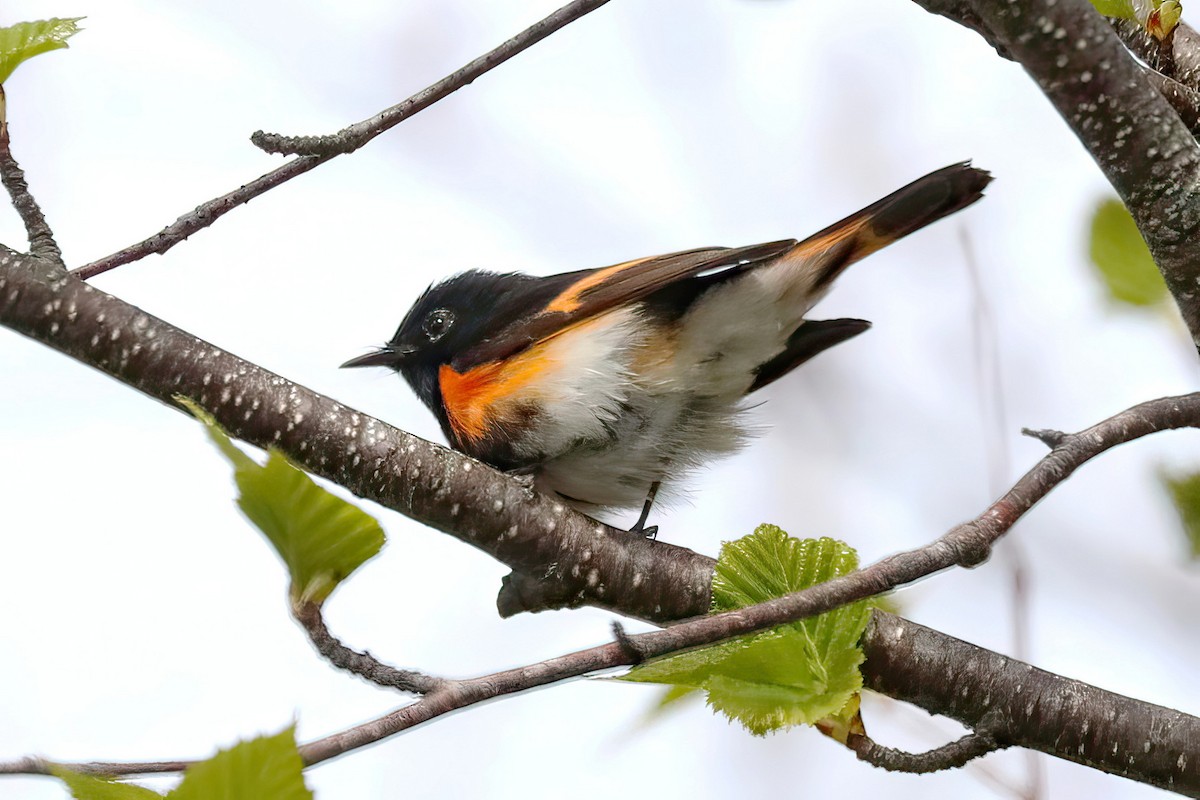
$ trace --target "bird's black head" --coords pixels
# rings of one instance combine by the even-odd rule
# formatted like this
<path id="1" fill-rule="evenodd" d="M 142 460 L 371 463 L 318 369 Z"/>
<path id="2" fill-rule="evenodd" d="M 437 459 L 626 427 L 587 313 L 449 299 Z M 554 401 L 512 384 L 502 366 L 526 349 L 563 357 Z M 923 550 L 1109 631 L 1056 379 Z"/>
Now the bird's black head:
<path id="1" fill-rule="evenodd" d="M 407 313 L 393 337 L 378 351 L 347 361 L 342 367 L 384 366 L 400 372 L 423 402 L 442 420 L 444 416 L 438 384 L 438 373 L 442 365 L 452 364 L 461 371 L 475 365 L 464 362 L 472 351 L 517 321 L 535 314 L 568 283 L 567 276 L 540 278 L 514 273 L 502 274 L 473 270 L 455 276 L 426 290 Z"/>

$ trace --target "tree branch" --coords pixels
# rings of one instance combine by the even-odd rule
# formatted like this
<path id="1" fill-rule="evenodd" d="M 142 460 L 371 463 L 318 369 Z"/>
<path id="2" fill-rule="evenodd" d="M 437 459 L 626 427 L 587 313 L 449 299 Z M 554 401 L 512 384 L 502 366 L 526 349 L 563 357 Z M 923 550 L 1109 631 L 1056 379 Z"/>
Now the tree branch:
<path id="1" fill-rule="evenodd" d="M 1047 672 L 889 614 L 875 613 L 862 640 L 867 659 L 862 670 L 866 687 L 957 720 L 971 728 L 982 728 L 1004 745 L 1019 745 L 1196 798 L 1200 791 L 1200 718 L 1120 695 Z"/>
<path id="2" fill-rule="evenodd" d="M 937 750 L 924 763 L 929 767 L 937 759 L 947 768 L 998 746 L 1030 747 L 1116 774 L 1144 777 L 1151 784 L 1186 794 L 1200 794 L 1200 760 L 1181 757 L 1200 748 L 1200 718 L 1121 696 L 1046 672 L 877 610 L 861 640 L 867 659 L 862 668 L 867 686 L 959 720 L 982 731 L 978 735 Z M 300 746 L 305 763 L 312 766 L 474 704 L 575 677 L 630 664 L 634 658 L 620 643 L 611 643 L 534 664 L 473 679 L 447 682 L 444 687 L 382 717 Z M 0 774 L 48 774 L 55 765 L 93 775 L 117 776 L 182 771 L 191 761 L 61 763 L 32 757 L 0 764 Z M 628 637 L 640 651 L 662 656 L 660 631 Z M 680 625 L 700 633 L 714 617 Z M 896 764 L 905 760 L 890 750 L 875 760 Z M 870 749 L 852 737 L 852 746 L 858 754 Z M 1086 713 L 1093 708 L 1103 710 L 1099 717 Z M 921 756 L 909 760 L 909 765 L 918 766 Z"/>
<path id="3" fill-rule="evenodd" d="M 367 652 L 358 652 L 346 646 L 329 631 L 323 618 L 320 605 L 308 601 L 293 609 L 294 618 L 302 626 L 319 653 L 333 665 L 383 687 L 416 694 L 427 694 L 445 688 L 446 680 L 413 670 L 401 670 L 383 663 Z"/>
<path id="4" fill-rule="evenodd" d="M 848 745 L 860 759 L 888 771 L 922 774 L 959 768 L 973 760 L 995 751 L 1010 746 L 997 743 L 991 734 L 976 732 L 924 753 L 911 753 L 881 745 L 866 735 L 851 733 L 848 738 Z"/>
<path id="5" fill-rule="evenodd" d="M 30 192 L 24 174 L 11 152 L 9 131 L 7 122 L 0 119 L 0 180 L 7 192 L 26 229 L 31 255 L 44 259 L 57 266 L 63 266 L 62 255 L 51 229 L 40 207 Z M 3 90 L 0 86 L 0 103 L 2 103 Z"/>
<path id="6" fill-rule="evenodd" d="M 1168 47 L 1169 69 L 1165 71 L 1161 60 L 1164 56 L 1164 45 L 1150 34 L 1135 20 L 1109 19 L 1110 23 L 1123 43 L 1140 59 L 1152 69 L 1193 90 L 1200 90 L 1200 35 L 1188 24 L 1180 22 L 1173 33 Z"/>
<path id="7" fill-rule="evenodd" d="M 231 192 L 204 203 L 147 239 L 73 270 L 73 274 L 85 280 L 152 254 L 162 254 L 191 235 L 210 226 L 223 215 L 291 179 L 300 175 L 341 154 L 351 152 L 380 134 L 449 95 L 570 23 L 604 4 L 610 0 L 575 0 L 462 68 L 384 112 L 329 137 L 309 137 L 289 138 L 258 131 L 250 137 L 257 146 L 278 153 L 306 153 Z"/>
<path id="8" fill-rule="evenodd" d="M 287 155 L 332 156 L 353 152 L 380 134 L 470 83 L 495 67 L 572 22 L 606 4 L 610 0 L 574 0 L 482 56 L 475 59 L 460 69 L 402 102 L 368 119 L 347 127 L 332 135 L 293 137 L 257 131 L 250 137 L 253 144 L 268 152 Z"/>
<path id="9" fill-rule="evenodd" d="M 419 439 L 233 356 L 35 259 L 0 249 L 0 322 L 170 404 L 175 394 L 187 395 L 209 411 L 226 430 L 251 444 L 277 448 L 301 467 L 480 549 L 523 574 L 522 583 L 538 575 L 559 606 L 593 605 L 661 623 L 702 615 L 709 610 L 712 560 L 691 550 L 628 535 L 576 513 L 566 505 L 461 454 Z M 1200 425 L 1200 393 L 1145 402 L 1062 441 L 986 511 L 924 547 L 894 555 L 860 571 L 763 606 L 722 615 L 731 625 L 710 641 L 830 608 L 886 591 L 953 566 L 974 566 L 986 559 L 993 544 L 1028 510 L 1087 460 L 1112 447 L 1153 432 Z"/>
<path id="10" fill-rule="evenodd" d="M 1106 20 L 1085 0 L 915 0 L 920 6 L 977 30 L 986 29 L 988 43 L 996 44 L 1024 67 L 1089 151 L 1129 209 L 1171 291 L 1198 349 L 1200 345 L 1200 146 L 1177 113 L 1150 82 Z"/>

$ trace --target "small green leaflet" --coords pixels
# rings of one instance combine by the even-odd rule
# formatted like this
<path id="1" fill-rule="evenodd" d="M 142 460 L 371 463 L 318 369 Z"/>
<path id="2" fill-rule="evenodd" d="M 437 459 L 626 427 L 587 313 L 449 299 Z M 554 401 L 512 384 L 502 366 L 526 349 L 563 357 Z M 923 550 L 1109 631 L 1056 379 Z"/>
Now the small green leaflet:
<path id="1" fill-rule="evenodd" d="M 1176 28 L 1181 18 L 1183 5 L 1177 0 L 1092 0 L 1092 4 L 1102 15 L 1136 21 L 1141 25 L 1143 29 L 1161 41 Z"/>
<path id="2" fill-rule="evenodd" d="M 209 414 L 186 398 L 176 397 L 178 401 L 204 423 L 212 440 L 233 465 L 240 493 L 238 504 L 248 519 L 262 531 L 285 563 L 291 579 L 290 595 L 294 608 L 309 603 L 322 604 L 341 581 L 380 551 L 386 538 L 378 521 L 364 511 L 321 488 L 308 475 L 290 464 L 284 456 L 273 450 L 269 452 L 266 464 L 261 466 L 235 446 Z"/>
<path id="3" fill-rule="evenodd" d="M 6 82 L 18 65 L 35 56 L 54 50 L 69 47 L 66 40 L 79 31 L 77 24 L 83 17 L 76 18 L 54 19 L 20 23 L 11 26 L 0 28 L 0 84 Z"/>
<path id="4" fill-rule="evenodd" d="M 112 781 L 81 774 L 61 767 L 51 769 L 53 774 L 64 782 L 74 800 L 159 800 L 163 796 L 152 790 L 135 784 Z"/>
<path id="5" fill-rule="evenodd" d="M 173 800 L 260 800 L 265 797 L 274 800 L 312 800 L 313 796 L 305 784 L 302 773 L 303 763 L 296 746 L 293 728 L 289 727 L 280 733 L 243 742 L 191 767 L 185 772 L 182 782 L 165 796 Z M 54 774 L 65 782 L 74 800 L 157 800 L 164 796 L 144 787 L 86 776 L 63 769 L 55 769 Z"/>
<path id="6" fill-rule="evenodd" d="M 859 667 L 864 657 L 857 643 L 868 621 L 872 601 L 863 600 L 821 615 L 766 631 L 656 660 L 633 669 L 623 680 L 668 684 L 706 691 L 708 704 L 757 735 L 802 723 L 811 724 L 843 712 L 863 685 Z M 713 612 L 719 612 L 763 602 L 850 573 L 858 567 L 856 551 L 839 541 L 827 538 L 800 540 L 791 538 L 775 525 L 761 525 L 751 536 L 723 545 L 713 581 Z"/>
<path id="7" fill-rule="evenodd" d="M 218 752 L 215 756 L 188 769 L 181 784 L 167 796 L 172 800 L 260 800 L 267 798 L 274 800 L 310 800 L 313 796 L 303 780 L 303 763 L 296 746 L 293 726 L 278 734 L 261 737 L 240 743 L 229 749 Z"/>
<path id="8" fill-rule="evenodd" d="M 1177 511 L 1190 548 L 1190 556 L 1194 559 L 1200 559 L 1200 473 L 1174 475 L 1163 473 L 1160 477 L 1171 496 Z"/>
<path id="9" fill-rule="evenodd" d="M 1135 306 L 1153 306 L 1168 298 L 1168 291 L 1148 249 L 1130 214 L 1120 200 L 1112 198 L 1101 202 L 1093 214 L 1090 235 L 1090 258 L 1105 284 L 1112 299 Z"/>

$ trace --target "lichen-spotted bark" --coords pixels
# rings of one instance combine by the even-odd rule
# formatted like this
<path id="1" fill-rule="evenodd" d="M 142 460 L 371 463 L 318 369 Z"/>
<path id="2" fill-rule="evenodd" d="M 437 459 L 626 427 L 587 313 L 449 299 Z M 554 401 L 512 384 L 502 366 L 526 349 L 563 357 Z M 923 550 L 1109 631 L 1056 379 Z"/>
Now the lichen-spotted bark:
<path id="1" fill-rule="evenodd" d="M 984 718 L 995 721 L 998 741 L 1020 745 L 1189 796 L 1200 796 L 1200 718 L 1055 675 L 886 613 L 875 612 L 862 641 L 868 659 L 864 667 L 865 686 L 975 727 Z"/>
<path id="2" fill-rule="evenodd" d="M 914 0 L 922 7 L 960 22 L 973 29 L 986 28 L 985 37 L 1025 68 L 1095 159 L 1132 214 L 1169 286 L 1196 345 L 1200 349 L 1200 147 L 1183 121 L 1150 82 L 1106 20 L 1085 0 Z"/>
<path id="3" fill-rule="evenodd" d="M 254 445 L 277 448 L 301 467 L 485 551 L 513 568 L 524 591 L 503 596 L 506 613 L 549 607 L 537 602 L 551 597 L 556 605 L 619 606 L 624 613 L 654 620 L 679 619 L 707 606 L 711 561 L 689 550 L 649 541 L 601 525 L 481 463 L 421 439 L 296 384 L 214 346 L 81 281 L 48 262 L 0 248 L 0 323 L 69 355 L 169 404 L 177 393 L 188 397 L 207 409 L 228 432 Z"/>

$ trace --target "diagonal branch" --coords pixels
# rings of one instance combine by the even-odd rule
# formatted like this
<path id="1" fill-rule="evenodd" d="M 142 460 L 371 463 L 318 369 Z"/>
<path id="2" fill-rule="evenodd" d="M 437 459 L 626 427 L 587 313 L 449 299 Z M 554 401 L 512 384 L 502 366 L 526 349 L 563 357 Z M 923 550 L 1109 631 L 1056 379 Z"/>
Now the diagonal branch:
<path id="1" fill-rule="evenodd" d="M 92 366 L 172 406 L 175 394 L 187 396 L 208 410 L 229 433 L 256 446 L 277 448 L 297 465 L 475 547 L 527 575 L 536 575 L 561 605 L 598 605 L 648 619 L 678 619 L 706 612 L 712 560 L 686 549 L 643 539 L 605 526 L 481 463 L 397 429 L 230 354 L 72 276 L 9 250 L 0 249 L 0 323 Z"/>
<path id="2" fill-rule="evenodd" d="M 1197 348 L 1200 344 L 1200 147 L 1186 124 L 1152 84 L 1107 21 L 1085 0 L 914 0 L 924 8 L 986 33 L 986 39 L 1022 65 L 1083 143 L 1129 209 L 1171 291 Z"/>
<path id="3" fill-rule="evenodd" d="M 1121 696 L 1043 671 L 883 612 L 875 611 L 861 643 L 868 657 L 862 668 L 866 685 L 978 727 L 981 734 L 935 752 L 947 768 L 996 747 L 1024 746 L 1193 796 L 1200 792 L 1200 760 L 1185 757 L 1200 747 L 1200 718 Z M 300 751 L 306 765 L 318 764 L 474 704 L 631 663 L 633 659 L 619 643 L 612 643 L 475 679 L 448 682 L 447 686 L 385 716 L 302 745 Z M 55 766 L 95 775 L 118 776 L 182 771 L 191 761 L 60 763 L 34 757 L 0 764 L 0 774 L 49 774 Z M 640 648 L 659 656 L 665 652 L 652 643 L 656 632 L 629 637 Z M 1089 730 L 1093 709 L 1100 709 L 1099 724 Z M 684 624 L 699 631 L 710 619 Z"/>
<path id="4" fill-rule="evenodd" d="M 228 193 L 202 204 L 149 238 L 73 270 L 73 274 L 85 280 L 152 254 L 162 254 L 191 235 L 210 226 L 223 215 L 291 179 L 307 172 L 341 154 L 351 152 L 380 134 L 449 95 L 570 23 L 603 5 L 610 0 L 575 0 L 472 62 L 396 106 L 330 137 L 310 137 L 290 138 L 258 131 L 251 137 L 255 144 L 272 152 L 287 153 L 306 153 Z"/>
<path id="5" fill-rule="evenodd" d="M 582 516 L 559 501 L 467 457 L 394 428 L 227 353 L 37 260 L 9 251 L 0 251 L 0 323 L 69 355 L 169 404 L 177 393 L 193 398 L 232 434 L 252 444 L 279 449 L 299 466 L 482 550 L 548 588 L 538 598 L 553 598 L 555 607 L 588 604 L 663 623 L 708 613 L 713 560 L 687 549 L 628 535 Z M 1145 402 L 1061 441 L 1005 494 L 975 519 L 959 525 L 925 547 L 894 555 L 860 571 L 771 603 L 706 619 L 723 620 L 710 641 L 828 609 L 882 592 L 954 566 L 974 566 L 986 559 L 993 544 L 1030 509 L 1086 461 L 1116 445 L 1162 430 L 1200 426 L 1200 393 Z M 652 634 L 668 640 L 680 627 Z M 550 603 L 516 610 L 540 610 Z"/>
<path id="6" fill-rule="evenodd" d="M 574 0 L 482 56 L 475 59 L 460 69 L 402 102 L 368 119 L 347 127 L 332 135 L 292 137 L 260 131 L 254 133 L 250 140 L 266 152 L 288 155 L 331 156 L 353 152 L 377 136 L 427 107 L 474 81 L 478 77 L 577 19 L 607 3 L 610 0 Z"/>

